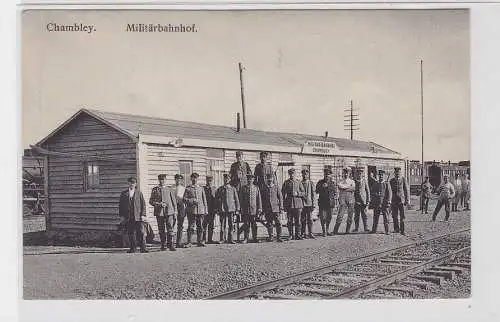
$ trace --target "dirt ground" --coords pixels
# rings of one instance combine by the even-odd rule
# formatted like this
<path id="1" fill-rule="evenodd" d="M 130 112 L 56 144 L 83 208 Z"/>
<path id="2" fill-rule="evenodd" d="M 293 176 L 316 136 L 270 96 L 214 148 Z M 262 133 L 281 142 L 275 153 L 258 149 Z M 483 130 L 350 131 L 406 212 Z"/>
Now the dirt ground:
<path id="1" fill-rule="evenodd" d="M 412 211 L 407 212 L 407 236 L 396 234 L 359 234 L 340 235 L 312 240 L 238 245 L 209 245 L 203 248 L 180 249 L 175 252 L 160 252 L 157 246 L 153 246 L 148 254 L 127 254 L 125 249 L 116 249 L 69 247 L 32 246 L 24 248 L 23 263 L 23 299 L 191 299 L 207 297 L 214 294 L 254 283 L 284 276 L 347 259 L 409 243 L 429 237 L 470 227 L 470 212 L 453 213 L 449 222 L 443 222 L 444 209 L 436 222 L 430 222 L 431 214 L 425 215 Z M 319 224 L 315 223 L 314 232 L 320 232 Z M 381 223 L 378 231 L 382 231 Z"/>

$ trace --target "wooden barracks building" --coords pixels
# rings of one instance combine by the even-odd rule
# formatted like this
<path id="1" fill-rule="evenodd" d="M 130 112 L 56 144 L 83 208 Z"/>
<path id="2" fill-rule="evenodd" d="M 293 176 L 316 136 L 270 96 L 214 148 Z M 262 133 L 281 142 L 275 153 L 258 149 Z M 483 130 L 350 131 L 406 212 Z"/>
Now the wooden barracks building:
<path id="1" fill-rule="evenodd" d="M 102 241 L 118 238 L 118 203 L 120 192 L 127 188 L 127 177 L 136 176 L 147 203 L 152 188 L 157 184 L 157 174 L 167 174 L 167 184 L 174 184 L 174 174 L 179 173 L 183 174 L 187 185 L 192 171 L 200 174 L 199 183 L 203 185 L 207 174 L 213 175 L 215 186 L 222 185 L 222 172 L 229 171 L 230 165 L 236 161 L 235 152 L 241 149 L 244 153 L 243 159 L 250 164 L 252 171 L 259 160 L 259 151 L 268 151 L 280 185 L 287 176 L 287 170 L 292 166 L 299 170 L 305 168 L 310 170 L 312 180 L 316 182 L 323 177 L 323 167 L 332 166 L 335 175 L 340 176 L 342 167 L 363 166 L 369 173 L 380 169 L 391 170 L 395 166 L 400 166 L 406 171 L 405 158 L 399 153 L 372 142 L 290 133 L 282 133 L 213 125 L 82 109 L 33 147 L 34 151 L 47 156 L 48 182 L 48 207 L 47 230 L 52 238 L 68 238 L 75 241 Z M 147 217 L 156 233 L 156 221 L 153 216 L 153 209 L 148 205 Z"/>

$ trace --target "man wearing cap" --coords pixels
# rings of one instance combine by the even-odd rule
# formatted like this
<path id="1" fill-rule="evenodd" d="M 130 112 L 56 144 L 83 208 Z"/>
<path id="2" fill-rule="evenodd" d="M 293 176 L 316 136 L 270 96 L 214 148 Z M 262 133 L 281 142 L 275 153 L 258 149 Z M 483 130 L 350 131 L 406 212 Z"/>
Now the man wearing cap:
<path id="1" fill-rule="evenodd" d="M 173 245 L 173 233 L 174 219 L 177 214 L 177 202 L 174 190 L 167 186 L 166 187 L 165 181 L 166 175 L 160 174 L 158 177 L 159 185 L 153 188 L 150 197 L 149 203 L 154 209 L 154 216 L 156 217 L 161 243 L 161 250 L 165 251 L 165 241 L 167 241 L 167 246 L 170 251 L 175 251 L 175 247 Z"/>
<path id="2" fill-rule="evenodd" d="M 233 163 L 230 168 L 230 177 L 231 183 L 237 190 L 239 194 L 242 186 L 247 185 L 247 180 L 246 175 L 252 173 L 251 169 L 248 163 L 243 160 L 243 151 L 236 151 L 236 157 L 237 161 Z"/>
<path id="3" fill-rule="evenodd" d="M 311 215 L 314 208 L 315 200 L 315 191 L 313 182 L 310 180 L 309 171 L 310 170 L 304 169 L 302 171 L 302 183 L 304 191 L 303 206 L 301 214 L 301 235 L 304 239 L 306 236 L 306 224 L 308 232 L 307 237 L 313 239 L 315 238 L 312 232 L 312 220 Z"/>
<path id="4" fill-rule="evenodd" d="M 468 175 L 467 174 L 462 182 L 462 189 L 464 197 L 464 202 L 463 200 L 464 206 L 466 211 L 470 210 L 470 176 Z"/>
<path id="5" fill-rule="evenodd" d="M 181 242 L 182 241 L 183 227 L 186 214 L 185 209 L 185 203 L 183 197 L 184 197 L 185 189 L 183 182 L 184 177 L 180 174 L 177 174 L 174 176 L 175 184 L 172 188 L 175 192 L 177 204 L 177 226 L 176 247 L 182 247 Z"/>
<path id="6" fill-rule="evenodd" d="M 316 192 L 318 195 L 319 217 L 322 229 L 322 233 L 323 237 L 327 236 L 327 232 L 329 235 L 329 227 L 338 199 L 338 188 L 336 183 L 333 179 L 332 171 L 331 168 L 324 168 L 324 178 L 318 181 L 316 185 Z"/>
<path id="7" fill-rule="evenodd" d="M 273 241 L 273 224 L 276 228 L 277 242 L 282 242 L 281 235 L 281 229 L 280 214 L 283 210 L 283 201 L 281 192 L 277 185 L 275 184 L 273 174 L 268 173 L 266 176 L 266 184 L 263 185 L 261 189 L 261 193 L 263 210 L 265 214 L 268 233 L 268 241 Z"/>
<path id="8" fill-rule="evenodd" d="M 227 243 L 231 244 L 235 244 L 232 234 L 233 228 L 233 216 L 240 211 L 240 205 L 238 193 L 235 187 L 230 184 L 230 178 L 228 173 L 224 173 L 224 185 L 218 188 L 216 192 L 216 201 L 220 218 L 220 224 L 221 228 L 220 235 L 220 241 L 225 240 L 224 235 L 227 222 Z"/>
<path id="9" fill-rule="evenodd" d="M 119 201 L 119 216 L 123 219 L 128 233 L 130 250 L 129 248 L 128 253 L 134 253 L 136 250 L 136 242 L 138 238 L 141 253 L 147 253 L 146 244 L 146 204 L 142 192 L 137 189 L 137 180 L 132 177 L 128 179 L 128 189 L 121 193 Z"/>
<path id="10" fill-rule="evenodd" d="M 208 214 L 208 210 L 206 198 L 204 189 L 200 186 L 197 182 L 199 175 L 196 173 L 191 173 L 191 184 L 186 187 L 183 199 L 186 205 L 186 212 L 188 219 L 187 247 L 191 247 L 191 239 L 194 232 L 194 227 L 196 222 L 197 245 L 203 247 L 205 245 L 202 239 L 203 227 L 203 220 L 204 216 Z"/>
<path id="11" fill-rule="evenodd" d="M 258 216 L 262 213 L 262 203 L 260 191 L 258 187 L 254 183 L 254 174 L 247 174 L 247 185 L 242 187 L 241 196 L 241 212 L 243 221 L 244 237 L 243 243 L 247 243 L 249 238 L 250 226 L 252 230 L 252 242 L 257 243 L 257 220 Z"/>
<path id="12" fill-rule="evenodd" d="M 355 200 L 354 211 L 355 209 L 354 219 L 355 227 L 353 231 L 357 232 L 359 228 L 359 223 L 360 215 L 363 223 L 363 227 L 365 232 L 369 232 L 370 231 L 367 226 L 367 218 L 366 209 L 370 202 L 370 191 L 367 183 L 365 179 L 363 174 L 364 168 L 358 166 L 355 173 L 355 195 L 354 193 Z"/>
<path id="13" fill-rule="evenodd" d="M 389 207 L 391 203 L 392 196 L 392 192 L 387 182 L 384 181 L 385 170 L 378 170 L 378 176 L 379 178 L 377 182 L 373 184 L 371 192 L 372 193 L 371 200 L 371 207 L 374 211 L 373 219 L 373 223 L 371 233 L 376 233 L 379 220 L 379 216 L 382 215 L 384 224 L 385 234 L 389 234 L 389 230 L 388 217 Z"/>
<path id="14" fill-rule="evenodd" d="M 339 208 L 337 217 L 333 232 L 333 234 L 337 234 L 345 213 L 348 213 L 346 224 L 346 234 L 349 234 L 353 218 L 354 210 L 354 205 L 355 201 L 354 196 L 355 188 L 356 186 L 354 181 L 349 177 L 350 169 L 346 167 L 342 171 L 342 179 L 338 182 L 339 196 Z"/>
<path id="15" fill-rule="evenodd" d="M 432 217 L 432 221 L 435 221 L 437 216 L 443 205 L 445 206 L 445 221 L 449 221 L 450 211 L 450 205 L 451 201 L 455 196 L 455 190 L 453 184 L 450 183 L 447 175 L 443 175 L 443 183 L 438 187 L 436 191 L 438 195 L 438 202 L 435 209 Z"/>
<path id="16" fill-rule="evenodd" d="M 301 231 L 300 214 L 302 210 L 303 206 L 304 188 L 300 181 L 295 178 L 295 169 L 292 168 L 288 170 L 289 178 L 283 184 L 282 191 L 284 203 L 284 208 L 287 213 L 288 223 L 288 228 L 290 239 L 301 240 L 303 239 L 300 235 Z"/>
<path id="17" fill-rule="evenodd" d="M 405 217 L 405 206 L 407 206 L 409 202 L 409 195 L 408 186 L 407 182 L 405 178 L 401 176 L 401 167 L 395 167 L 394 178 L 390 179 L 390 184 L 392 195 L 391 211 L 393 220 L 394 232 L 399 233 L 405 236 L 405 225 L 404 221 Z"/>
<path id="18" fill-rule="evenodd" d="M 460 204 L 460 200 L 462 195 L 462 179 L 461 181 L 460 176 L 458 173 L 455 175 L 455 179 L 453 183 L 455 190 L 455 194 L 452 200 L 452 211 L 457 212 L 458 212 L 458 205 Z"/>
<path id="19" fill-rule="evenodd" d="M 421 191 L 422 195 L 422 199 L 421 210 L 422 214 L 428 214 L 428 204 L 431 196 L 432 190 L 432 186 L 429 181 L 429 176 L 426 176 L 425 179 L 424 184 L 423 182 Z"/>
<path id="20" fill-rule="evenodd" d="M 215 197 L 216 187 L 212 183 L 214 178 L 210 175 L 206 175 L 206 185 L 203 187 L 205 194 L 207 205 L 207 209 L 208 213 L 203 223 L 203 241 L 208 244 L 212 244 L 217 243 L 213 241 L 214 224 L 216 209 Z M 207 234 L 207 228 L 208 230 L 208 242 L 206 238 Z"/>
<path id="21" fill-rule="evenodd" d="M 256 185 L 260 188 L 264 185 L 266 184 L 266 178 L 269 173 L 273 176 L 273 181 L 274 179 L 276 183 L 276 180 L 272 166 L 272 164 L 268 161 L 269 156 L 267 152 L 263 151 L 264 152 L 260 152 L 260 163 L 258 163 L 255 167 L 254 173 L 255 175 L 255 181 Z"/>

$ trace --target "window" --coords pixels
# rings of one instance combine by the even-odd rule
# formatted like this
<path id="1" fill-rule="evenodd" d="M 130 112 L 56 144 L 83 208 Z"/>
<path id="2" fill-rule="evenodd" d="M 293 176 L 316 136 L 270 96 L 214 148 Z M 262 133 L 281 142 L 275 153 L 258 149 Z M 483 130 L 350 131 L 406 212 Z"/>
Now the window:
<path id="1" fill-rule="evenodd" d="M 99 167 L 97 163 L 98 162 L 86 162 L 85 165 L 85 171 L 84 190 L 87 191 L 91 191 L 97 189 L 99 186 Z"/>
<path id="2" fill-rule="evenodd" d="M 213 184 L 216 188 L 223 185 L 224 161 L 224 151 L 221 149 L 207 149 L 207 175 L 213 176 Z"/>
<path id="3" fill-rule="evenodd" d="M 182 182 L 183 185 L 186 186 L 189 184 L 190 184 L 190 177 L 193 172 L 193 166 L 192 168 L 193 162 L 191 161 L 179 161 L 179 172 L 183 177 L 184 178 Z"/>

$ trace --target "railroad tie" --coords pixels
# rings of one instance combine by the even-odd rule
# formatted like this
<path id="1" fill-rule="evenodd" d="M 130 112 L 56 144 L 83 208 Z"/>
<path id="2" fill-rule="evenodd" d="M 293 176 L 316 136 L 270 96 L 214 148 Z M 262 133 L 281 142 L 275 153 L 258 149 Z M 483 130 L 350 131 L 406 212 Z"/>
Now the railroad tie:
<path id="1" fill-rule="evenodd" d="M 331 273 L 347 274 L 356 275 L 374 276 L 379 277 L 380 277 L 387 275 L 382 273 L 368 272 L 357 271 L 341 270 L 336 270 Z"/>
<path id="2" fill-rule="evenodd" d="M 425 290 L 427 290 L 429 285 L 427 282 L 419 281 L 399 281 L 398 283 L 402 285 L 406 285 L 415 286 Z"/>
<path id="3" fill-rule="evenodd" d="M 438 276 L 422 275 L 411 275 L 410 277 L 421 280 L 429 282 L 431 282 L 437 285 L 441 285 L 443 281 L 443 277 Z"/>
<path id="4" fill-rule="evenodd" d="M 457 262 L 455 263 L 443 264 L 446 265 L 458 267 L 468 268 L 470 269 L 471 267 L 471 263 L 463 262 Z"/>
<path id="5" fill-rule="evenodd" d="M 461 267 L 451 266 L 438 266 L 434 268 L 441 271 L 449 271 L 453 272 L 458 275 L 462 274 L 464 270 L 465 269 Z"/>
<path id="6" fill-rule="evenodd" d="M 380 262 L 385 263 L 409 263 L 416 264 L 424 262 L 423 260 L 417 261 L 417 260 L 399 259 L 381 259 Z"/>
<path id="7" fill-rule="evenodd" d="M 377 264 L 382 265 L 397 267 L 403 267 L 405 268 L 411 266 L 411 264 L 396 263 L 392 262 L 381 262 Z"/>
<path id="8" fill-rule="evenodd" d="M 390 291 L 402 292 L 407 293 L 412 297 L 414 296 L 414 290 L 409 288 L 401 287 L 395 287 L 397 286 L 392 287 L 388 286 L 386 287 L 382 286 L 384 287 L 380 287 L 381 290 Z"/>
<path id="9" fill-rule="evenodd" d="M 423 273 L 426 274 L 444 277 L 445 279 L 452 280 L 454 277 L 454 272 L 450 271 L 441 271 L 434 268 L 426 270 L 424 270 Z"/>
<path id="10" fill-rule="evenodd" d="M 344 285 L 342 284 L 332 282 L 318 281 L 302 281 L 299 283 L 303 284 L 312 285 L 324 286 L 337 287 L 341 287 Z M 355 280 L 359 280 L 357 279 L 352 279 Z"/>
<path id="11" fill-rule="evenodd" d="M 287 289 L 299 292 L 305 292 L 316 293 L 321 295 L 328 296 L 334 295 L 338 293 L 338 291 L 329 290 L 323 289 L 314 288 L 297 286 L 296 287 L 292 286 L 286 286 Z"/>

